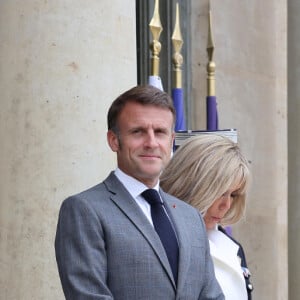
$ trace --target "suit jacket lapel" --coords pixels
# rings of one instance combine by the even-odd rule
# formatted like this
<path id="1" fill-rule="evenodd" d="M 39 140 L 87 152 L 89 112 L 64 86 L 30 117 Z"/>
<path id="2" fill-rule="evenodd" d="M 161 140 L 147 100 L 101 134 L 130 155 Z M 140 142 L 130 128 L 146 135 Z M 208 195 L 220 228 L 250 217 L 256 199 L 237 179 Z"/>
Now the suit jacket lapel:
<path id="1" fill-rule="evenodd" d="M 153 227 L 149 222 L 144 214 L 136 202 L 129 193 L 123 185 L 112 172 L 109 176 L 104 182 L 107 188 L 111 193 L 111 199 L 119 208 L 131 221 L 142 234 L 149 243 L 158 257 L 167 273 L 175 289 L 175 284 L 172 272 L 164 249 L 158 236 Z"/>
<path id="2" fill-rule="evenodd" d="M 236 244 L 228 237 L 223 233 L 218 230 L 210 230 L 209 235 L 210 252 L 213 259 L 214 260 L 228 269 L 240 277 L 242 277 L 242 274 L 240 262 L 238 260 L 239 258 L 237 254 L 238 250 L 238 245 Z"/>
<path id="3" fill-rule="evenodd" d="M 162 196 L 165 203 L 166 208 L 170 217 L 171 218 L 175 228 L 178 240 L 179 246 L 179 254 L 178 271 L 178 275 L 177 290 L 184 287 L 186 280 L 187 273 L 190 260 L 190 254 L 191 256 L 190 248 L 191 242 L 187 233 L 190 229 L 186 227 L 185 222 L 180 211 L 172 201 L 168 195 L 164 191 L 160 190 Z"/>

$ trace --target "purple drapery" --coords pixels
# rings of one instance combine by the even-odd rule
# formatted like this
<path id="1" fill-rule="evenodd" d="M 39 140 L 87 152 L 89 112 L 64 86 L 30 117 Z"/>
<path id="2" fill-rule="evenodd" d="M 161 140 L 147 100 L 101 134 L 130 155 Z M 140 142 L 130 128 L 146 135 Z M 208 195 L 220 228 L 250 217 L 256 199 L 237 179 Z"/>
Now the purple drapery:
<path id="1" fill-rule="evenodd" d="M 218 118 L 217 105 L 216 96 L 207 96 L 206 99 L 207 117 L 207 130 L 213 130 L 211 131 L 218 130 Z"/>
<path id="2" fill-rule="evenodd" d="M 181 88 L 173 88 L 172 91 L 172 96 L 174 105 L 176 112 L 176 116 L 175 131 L 179 131 L 186 130 L 185 116 L 185 112 L 183 94 L 183 89 Z"/>

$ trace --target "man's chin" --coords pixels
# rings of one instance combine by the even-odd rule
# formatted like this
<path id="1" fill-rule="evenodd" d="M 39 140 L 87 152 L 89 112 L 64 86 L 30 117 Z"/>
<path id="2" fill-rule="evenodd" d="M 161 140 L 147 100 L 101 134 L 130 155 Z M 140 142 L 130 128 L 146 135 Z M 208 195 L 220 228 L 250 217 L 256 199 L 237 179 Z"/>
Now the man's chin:
<path id="1" fill-rule="evenodd" d="M 146 174 L 155 174 L 160 173 L 161 169 L 162 171 L 163 165 L 162 166 L 161 161 L 147 161 L 142 164 L 140 164 L 140 170 Z"/>
<path id="2" fill-rule="evenodd" d="M 161 168 L 156 168 L 158 169 L 150 169 L 152 170 L 147 169 L 141 170 L 141 176 L 145 178 L 146 179 L 155 179 L 159 178 L 159 177 L 161 173 Z"/>

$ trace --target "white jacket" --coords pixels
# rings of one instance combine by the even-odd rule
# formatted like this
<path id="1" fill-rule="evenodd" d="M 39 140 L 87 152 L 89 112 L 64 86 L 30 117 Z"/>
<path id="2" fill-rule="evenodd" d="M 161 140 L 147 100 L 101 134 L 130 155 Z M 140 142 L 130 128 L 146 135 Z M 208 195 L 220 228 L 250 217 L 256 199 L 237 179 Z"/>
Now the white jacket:
<path id="1" fill-rule="evenodd" d="M 236 244 L 222 232 L 216 229 L 214 230 L 208 230 L 208 235 L 210 246 L 210 250 L 211 254 L 214 264 L 215 274 L 218 281 L 223 291 L 226 300 L 247 300 L 248 298 L 245 282 L 240 262 L 240 259 L 237 254 L 239 246 Z"/>

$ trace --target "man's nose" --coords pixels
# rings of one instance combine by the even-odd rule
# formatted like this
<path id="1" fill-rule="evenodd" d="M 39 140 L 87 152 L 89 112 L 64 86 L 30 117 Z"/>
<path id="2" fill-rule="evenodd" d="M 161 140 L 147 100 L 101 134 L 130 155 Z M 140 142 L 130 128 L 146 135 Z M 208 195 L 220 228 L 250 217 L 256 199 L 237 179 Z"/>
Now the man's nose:
<path id="1" fill-rule="evenodd" d="M 155 134 L 153 130 L 149 130 L 146 135 L 145 141 L 145 145 L 149 147 L 153 147 L 157 145 L 157 140 Z"/>

